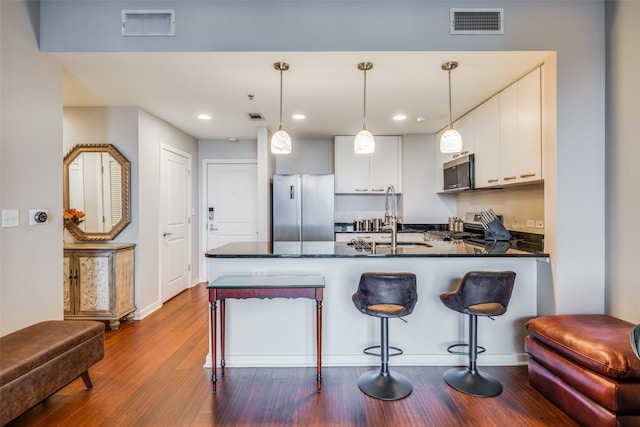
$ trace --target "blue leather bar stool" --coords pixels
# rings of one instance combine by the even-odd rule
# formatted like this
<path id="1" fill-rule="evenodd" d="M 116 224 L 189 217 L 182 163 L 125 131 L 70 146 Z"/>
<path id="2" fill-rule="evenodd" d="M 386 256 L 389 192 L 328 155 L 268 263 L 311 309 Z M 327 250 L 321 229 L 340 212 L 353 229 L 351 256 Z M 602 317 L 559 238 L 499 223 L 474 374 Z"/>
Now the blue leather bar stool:
<path id="1" fill-rule="evenodd" d="M 452 387 L 464 393 L 480 397 L 489 397 L 499 395 L 502 390 L 502 385 L 497 379 L 489 374 L 478 371 L 476 365 L 477 355 L 485 351 L 483 347 L 477 346 L 477 320 L 478 316 L 494 317 L 505 313 L 510 300 L 515 280 L 516 274 L 510 271 L 473 271 L 465 274 L 457 290 L 441 294 L 440 298 L 444 305 L 450 309 L 469 316 L 469 342 L 465 344 L 453 344 L 446 349 L 451 353 L 468 355 L 469 361 L 468 367 L 452 368 L 445 372 L 445 381 Z M 457 351 L 453 349 L 460 346 L 468 346 L 468 352 Z"/>
<path id="2" fill-rule="evenodd" d="M 405 397 L 411 393 L 413 388 L 411 383 L 404 375 L 388 370 L 389 352 L 390 348 L 396 351 L 391 356 L 402 354 L 402 350 L 389 346 L 388 322 L 389 318 L 402 317 L 411 314 L 417 301 L 417 295 L 416 276 L 412 273 L 367 272 L 361 275 L 357 291 L 353 294 L 352 299 L 357 309 L 363 313 L 381 319 L 381 345 L 369 347 L 364 350 L 365 354 L 379 355 L 381 359 L 381 369 L 366 372 L 359 377 L 358 384 L 359 388 L 369 396 L 383 400 L 396 400 Z M 371 352 L 371 350 L 380 347 L 380 354 Z"/>

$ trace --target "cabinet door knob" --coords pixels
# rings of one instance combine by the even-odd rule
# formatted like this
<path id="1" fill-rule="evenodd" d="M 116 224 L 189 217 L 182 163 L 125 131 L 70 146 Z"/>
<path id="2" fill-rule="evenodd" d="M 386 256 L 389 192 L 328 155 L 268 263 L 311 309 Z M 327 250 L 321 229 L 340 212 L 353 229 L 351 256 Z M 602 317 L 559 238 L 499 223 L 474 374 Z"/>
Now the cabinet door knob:
<path id="1" fill-rule="evenodd" d="M 172 233 L 164 232 L 163 234 L 163 238 L 164 237 L 172 235 Z"/>

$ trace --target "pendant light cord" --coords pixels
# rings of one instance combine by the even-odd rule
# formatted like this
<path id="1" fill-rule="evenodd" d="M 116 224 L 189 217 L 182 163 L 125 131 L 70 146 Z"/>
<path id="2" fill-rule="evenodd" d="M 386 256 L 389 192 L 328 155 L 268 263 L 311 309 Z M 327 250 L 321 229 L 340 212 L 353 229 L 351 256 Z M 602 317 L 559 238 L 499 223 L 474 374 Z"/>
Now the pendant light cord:
<path id="1" fill-rule="evenodd" d="M 366 81 L 367 71 L 365 68 L 364 73 L 364 87 L 363 106 L 363 129 L 366 129 L 366 93 L 367 95 L 366 86 Z"/>
<path id="2" fill-rule="evenodd" d="M 451 85 L 451 70 L 449 67 L 448 74 L 448 80 L 449 100 L 449 114 L 450 124 L 449 129 L 453 129 L 452 122 L 452 104 Z"/>
<path id="3" fill-rule="evenodd" d="M 283 71 L 281 67 L 280 72 L 280 115 L 279 126 L 279 130 L 282 130 L 282 121 L 283 113 L 282 115 L 283 107 Z"/>

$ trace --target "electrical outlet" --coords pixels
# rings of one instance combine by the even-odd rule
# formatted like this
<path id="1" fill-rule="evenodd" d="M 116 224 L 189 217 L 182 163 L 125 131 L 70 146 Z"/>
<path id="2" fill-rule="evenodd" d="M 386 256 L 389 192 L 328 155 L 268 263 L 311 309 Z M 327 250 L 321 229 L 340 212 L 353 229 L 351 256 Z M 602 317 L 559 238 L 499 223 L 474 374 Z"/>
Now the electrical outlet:
<path id="1" fill-rule="evenodd" d="M 19 210 L 2 210 L 2 228 L 11 227 L 19 227 Z"/>
<path id="2" fill-rule="evenodd" d="M 544 228 L 544 221 L 540 220 L 536 220 L 535 222 L 535 226 L 536 228 L 540 228 L 540 229 Z"/>
<path id="3" fill-rule="evenodd" d="M 259 269 L 255 268 L 253 269 L 252 270 L 252 275 L 255 276 L 262 276 L 266 275 L 266 270 L 264 269 Z"/>
<path id="4" fill-rule="evenodd" d="M 527 220 L 526 226 L 529 228 L 534 228 L 535 226 L 535 220 L 531 219 Z"/>

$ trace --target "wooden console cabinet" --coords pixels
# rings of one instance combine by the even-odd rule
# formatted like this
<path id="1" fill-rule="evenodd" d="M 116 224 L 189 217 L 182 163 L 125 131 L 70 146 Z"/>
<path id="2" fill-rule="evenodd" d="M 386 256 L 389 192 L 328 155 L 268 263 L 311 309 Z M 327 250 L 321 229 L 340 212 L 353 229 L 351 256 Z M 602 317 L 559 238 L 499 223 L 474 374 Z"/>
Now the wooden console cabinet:
<path id="1" fill-rule="evenodd" d="M 109 321 L 110 330 L 118 330 L 121 318 L 131 318 L 136 308 L 134 301 L 134 244 L 86 243 L 88 244 L 64 244 L 64 255 L 63 279 L 64 287 L 64 319 L 98 320 Z"/>

